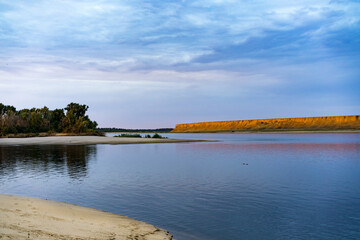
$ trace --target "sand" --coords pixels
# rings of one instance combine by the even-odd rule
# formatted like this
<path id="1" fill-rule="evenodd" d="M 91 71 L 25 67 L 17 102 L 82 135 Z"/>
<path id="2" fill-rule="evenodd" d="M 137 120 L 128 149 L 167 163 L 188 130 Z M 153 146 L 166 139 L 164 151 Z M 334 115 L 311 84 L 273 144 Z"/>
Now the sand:
<path id="1" fill-rule="evenodd" d="M 175 139 L 164 139 L 142 138 L 127 138 L 111 137 L 89 136 L 51 136 L 49 137 L 42 137 L 20 138 L 0 138 L 0 146 L 3 145 L 65 145 L 100 144 L 134 144 L 157 143 L 170 143 L 193 142 L 202 142 L 202 140 L 197 140 Z"/>
<path id="2" fill-rule="evenodd" d="M 108 240 L 113 239 L 121 239 L 128 240 L 132 239 L 141 240 L 164 240 L 173 239 L 171 234 L 164 230 L 149 224 L 129 218 L 125 216 L 114 214 L 90 208 L 86 208 L 66 203 L 32 198 L 0 194 L 0 239 L 15 239 L 19 240 L 26 239 L 53 240 L 51 239 L 104 239 Z"/>

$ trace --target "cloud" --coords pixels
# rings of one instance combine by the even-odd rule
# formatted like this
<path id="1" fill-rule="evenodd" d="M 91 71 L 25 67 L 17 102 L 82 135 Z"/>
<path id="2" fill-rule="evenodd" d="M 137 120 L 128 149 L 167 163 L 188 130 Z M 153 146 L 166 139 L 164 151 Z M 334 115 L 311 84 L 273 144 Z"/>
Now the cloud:
<path id="1" fill-rule="evenodd" d="M 344 29 L 359 29 L 359 3 L 353 2 L 342 2 L 330 3 L 326 1 L 310 1 L 286 2 L 278 0 L 265 3 L 261 1 L 193 1 L 189 2 L 165 1 L 114 1 L 110 0 L 84 1 L 17 1 L 11 2 L 0 0 L 0 12 L 2 16 L 0 23 L 0 43 L 4 46 L 9 46 L 29 49 L 68 50 L 81 54 L 87 51 L 99 58 L 109 58 L 106 53 L 110 51 L 117 56 L 136 58 L 138 62 L 154 61 L 157 56 L 159 62 L 167 62 L 172 65 L 181 62 L 189 62 L 200 55 L 205 55 L 221 48 L 228 48 L 232 46 L 247 44 L 255 39 L 264 39 L 264 44 L 275 35 L 285 36 L 282 40 L 286 45 L 297 44 L 297 38 L 303 39 L 306 44 L 318 43 L 331 36 Z"/>
<path id="2" fill-rule="evenodd" d="M 140 111 L 148 111 L 140 106 L 149 107 L 165 120 L 153 119 L 154 122 L 171 123 L 177 119 L 175 107 L 184 113 L 181 120 L 188 121 L 222 118 L 235 119 L 251 117 L 274 117 L 282 112 L 291 112 L 295 115 L 305 115 L 310 102 L 327 114 L 357 113 L 360 109 L 354 102 L 358 101 L 357 93 L 360 89 L 358 68 L 360 52 L 360 3 L 356 1 L 343 1 L 311 0 L 293 1 L 276 0 L 272 1 L 198 0 L 193 1 L 99 0 L 6 1 L 0 0 L 0 101 L 21 106 L 50 102 L 60 108 L 70 99 L 93 104 L 100 112 L 101 105 L 122 105 L 121 113 L 138 119 L 137 124 L 146 125 L 146 120 L 140 120 Z M 325 98 L 334 105 L 336 101 L 342 105 L 327 106 Z M 110 107 L 101 112 L 113 112 Z M 129 116 L 128 123 L 136 124 Z M 109 121 L 97 114 L 105 122 Z M 311 112 L 316 113 L 315 106 Z"/>

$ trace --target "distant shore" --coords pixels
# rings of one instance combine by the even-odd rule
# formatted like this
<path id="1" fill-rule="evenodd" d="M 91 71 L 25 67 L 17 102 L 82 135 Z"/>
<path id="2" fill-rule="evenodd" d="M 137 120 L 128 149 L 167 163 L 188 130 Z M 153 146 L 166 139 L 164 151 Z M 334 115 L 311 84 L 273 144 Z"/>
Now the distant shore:
<path id="1" fill-rule="evenodd" d="M 147 223 L 135 220 L 125 216 L 110 213 L 98 210 L 65 203 L 32 198 L 0 194 L 0 239 L 15 239 L 19 240 L 32 239 L 46 240 L 65 239 L 101 239 L 120 239 L 165 240 L 169 240 L 173 239 L 172 235 L 165 230 L 156 227 Z"/>
<path id="2" fill-rule="evenodd" d="M 165 139 L 143 138 L 120 138 L 110 137 L 88 136 L 51 136 L 49 137 L 43 137 L 21 138 L 0 138 L 0 146 L 3 145 L 76 145 L 99 144 L 136 144 L 159 143 L 175 143 L 198 142 L 206 142 L 208 141 L 200 140 L 176 139 Z"/>

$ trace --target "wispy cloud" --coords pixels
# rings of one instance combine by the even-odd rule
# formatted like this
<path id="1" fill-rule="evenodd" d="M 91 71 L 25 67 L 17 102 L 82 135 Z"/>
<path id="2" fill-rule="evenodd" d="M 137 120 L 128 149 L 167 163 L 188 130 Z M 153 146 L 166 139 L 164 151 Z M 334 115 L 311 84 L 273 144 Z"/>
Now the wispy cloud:
<path id="1" fill-rule="evenodd" d="M 360 107 L 353 103 L 358 100 L 356 90 L 360 90 L 359 76 L 360 72 L 355 66 L 360 62 L 360 3 L 356 1 L 286 1 L 282 0 L 266 1 L 205 0 L 185 1 L 157 1 L 135 0 L 130 1 L 98 0 L 76 1 L 72 0 L 30 1 L 23 0 L 11 1 L 0 0 L 0 101 L 26 105 L 16 100 L 19 95 L 26 95 L 29 104 L 50 101 L 57 102 L 62 96 L 96 104 L 94 97 L 113 104 L 132 97 L 128 92 L 134 92 L 134 101 L 143 102 L 152 91 L 162 98 L 148 101 L 154 110 L 171 112 L 171 104 L 185 111 L 184 119 L 203 113 L 203 120 L 220 116 L 232 119 L 254 117 L 255 113 L 264 112 L 263 117 L 268 117 L 270 113 L 259 109 L 259 104 L 271 104 L 278 98 L 279 112 L 290 108 L 281 102 L 293 102 L 299 104 L 293 114 L 306 115 L 306 103 L 292 97 L 311 99 L 328 110 L 327 114 L 357 113 Z M 221 109 L 213 112 L 205 110 L 207 106 L 188 108 L 189 104 L 200 98 Z M 333 97 L 344 104 L 338 107 L 325 106 L 319 99 L 328 99 Z M 162 123 L 173 124 L 178 116 L 172 116 Z M 237 109 L 236 101 L 246 101 L 248 103 Z"/>

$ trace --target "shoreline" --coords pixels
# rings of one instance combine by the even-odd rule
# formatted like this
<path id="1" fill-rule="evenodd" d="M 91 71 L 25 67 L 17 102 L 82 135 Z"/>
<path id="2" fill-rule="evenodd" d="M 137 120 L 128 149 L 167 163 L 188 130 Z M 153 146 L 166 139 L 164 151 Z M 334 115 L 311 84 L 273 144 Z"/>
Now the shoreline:
<path id="1" fill-rule="evenodd" d="M 139 144 L 162 143 L 179 143 L 202 142 L 208 142 L 210 141 L 202 140 L 176 139 L 140 138 L 121 138 L 111 137 L 89 136 L 52 136 L 48 137 L 42 137 L 20 138 L 0 138 L 0 146 L 15 145 L 81 145 L 104 144 Z"/>
<path id="2" fill-rule="evenodd" d="M 59 239 L 76 239 L 80 240 L 85 239 L 119 239 L 154 240 L 172 240 L 173 236 L 168 231 L 156 227 L 150 224 L 124 216 L 95 209 L 83 207 L 67 203 L 12 195 L 8 195 L 0 194 L 0 239 L 38 239 L 43 240 L 48 239 L 52 240 Z"/>
<path id="3" fill-rule="evenodd" d="M 234 134 L 257 134 L 278 133 L 283 134 L 292 133 L 290 134 L 297 133 L 310 133 L 308 134 L 315 133 L 360 133 L 360 130 L 291 130 L 267 131 L 257 131 L 252 131 L 208 131 L 182 132 L 172 132 L 170 133 L 177 134 L 188 134 L 186 133 L 193 134 L 212 133 L 218 133 L 225 134 L 223 133 Z"/>

